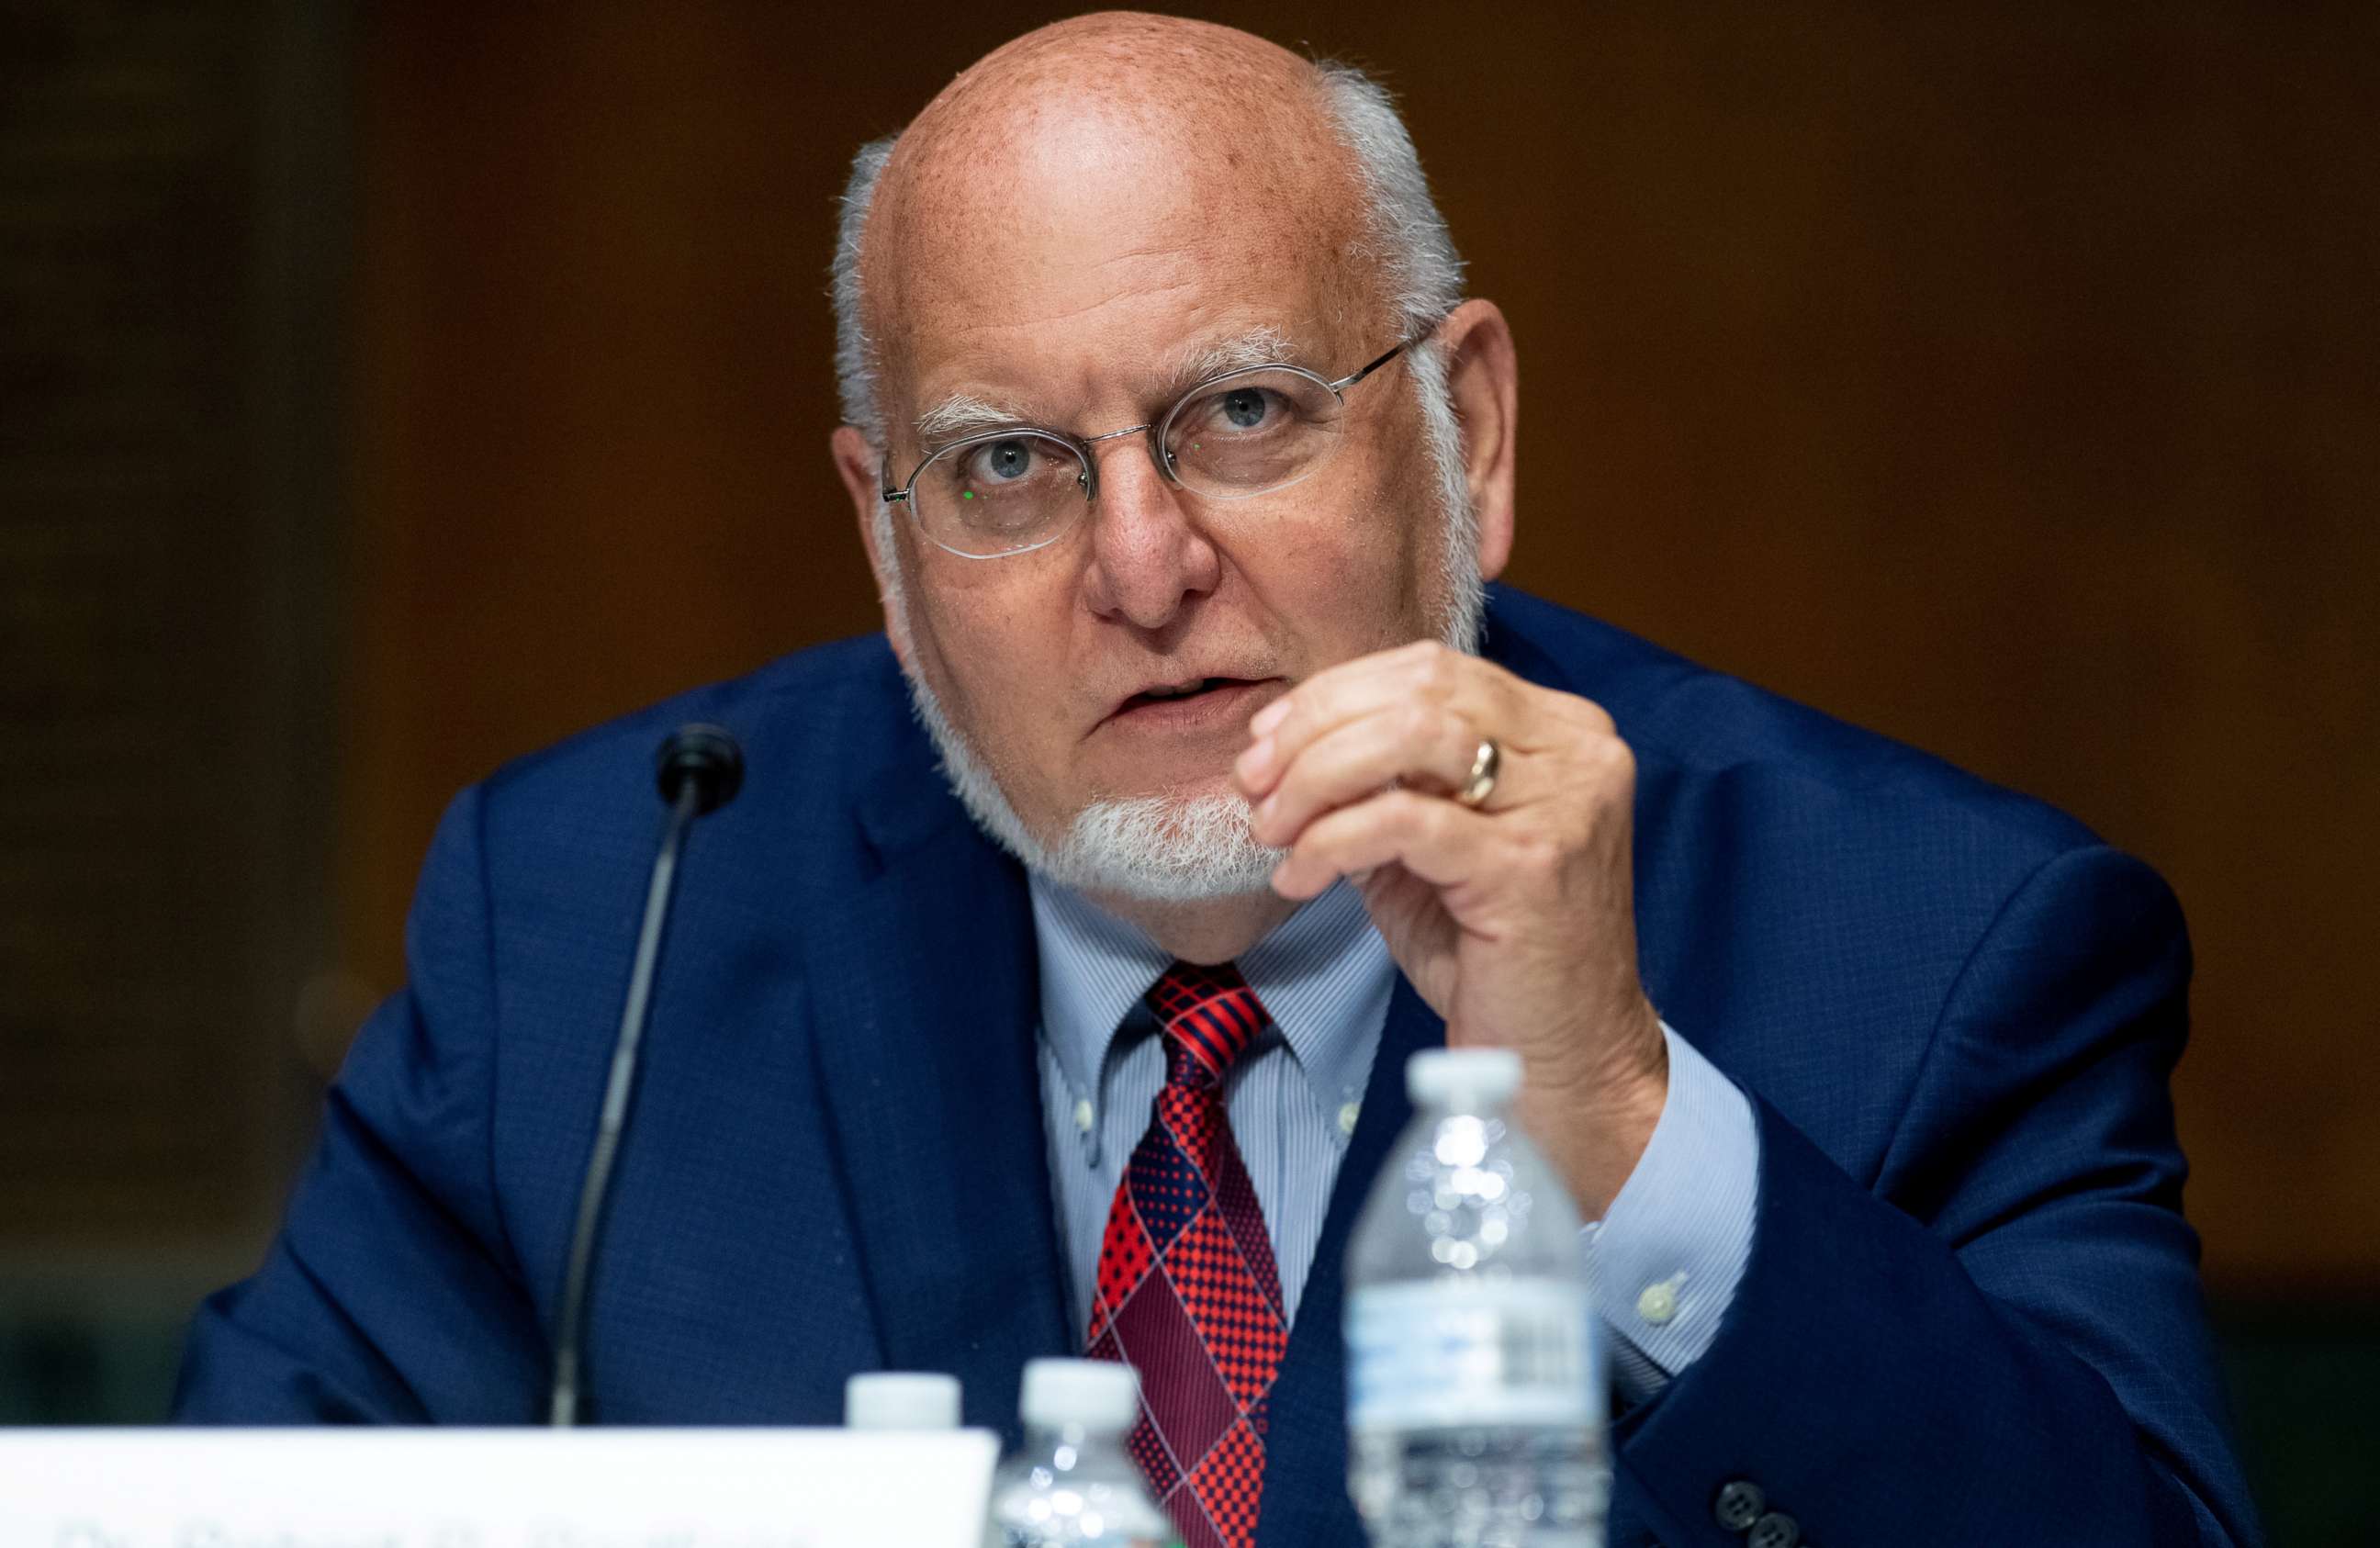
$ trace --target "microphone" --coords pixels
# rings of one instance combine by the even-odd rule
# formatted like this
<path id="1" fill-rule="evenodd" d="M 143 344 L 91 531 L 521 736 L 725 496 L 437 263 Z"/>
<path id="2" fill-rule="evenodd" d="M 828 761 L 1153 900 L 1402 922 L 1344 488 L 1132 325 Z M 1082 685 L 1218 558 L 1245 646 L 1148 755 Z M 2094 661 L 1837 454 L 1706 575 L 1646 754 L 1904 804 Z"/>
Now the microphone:
<path id="1" fill-rule="evenodd" d="M 683 725 L 663 742 L 657 755 L 657 784 L 670 815 L 651 871 L 643 920 L 595 1140 L 584 1177 L 558 1321 L 550 1409 L 550 1425 L 562 1429 L 577 1424 L 584 1334 L 582 1324 L 589 1278 L 610 1178 L 625 1123 L 662 935 L 672 901 L 679 853 L 693 819 L 725 805 L 740 791 L 744 760 L 733 734 L 713 724 Z"/>

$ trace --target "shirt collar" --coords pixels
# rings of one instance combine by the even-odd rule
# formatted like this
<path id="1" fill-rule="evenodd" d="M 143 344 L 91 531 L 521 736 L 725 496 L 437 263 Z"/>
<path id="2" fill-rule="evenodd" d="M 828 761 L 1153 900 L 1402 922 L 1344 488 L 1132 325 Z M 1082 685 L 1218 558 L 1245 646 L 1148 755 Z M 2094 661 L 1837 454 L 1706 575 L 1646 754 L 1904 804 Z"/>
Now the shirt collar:
<path id="1" fill-rule="evenodd" d="M 1354 888 L 1343 880 L 1297 911 L 1236 961 L 1239 970 L 1267 1009 L 1318 1102 L 1330 1109 L 1358 1095 L 1396 978 L 1392 962 Z M 1037 930 L 1043 1031 L 1062 1070 L 1078 1096 L 1096 1097 L 1110 1046 L 1123 1020 L 1172 959 L 1135 926 L 1102 910 L 1083 896 L 1036 876 L 1027 879 Z"/>

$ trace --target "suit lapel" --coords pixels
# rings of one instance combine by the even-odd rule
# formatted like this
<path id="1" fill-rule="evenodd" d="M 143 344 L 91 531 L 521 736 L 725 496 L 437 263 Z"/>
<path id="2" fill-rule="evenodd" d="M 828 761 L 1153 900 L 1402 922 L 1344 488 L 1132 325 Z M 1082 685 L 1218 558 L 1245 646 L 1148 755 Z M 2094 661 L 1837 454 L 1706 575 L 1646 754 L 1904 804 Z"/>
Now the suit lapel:
<path id="1" fill-rule="evenodd" d="M 1034 1045 L 1038 1012 L 1032 921 L 1021 871 L 976 832 L 928 768 L 929 786 L 899 774 L 863 803 L 860 817 L 884 861 L 884 870 L 856 889 L 841 917 L 817 934 L 821 948 L 808 973 L 818 990 L 814 1039 L 838 1167 L 886 1367 L 952 1372 L 964 1383 L 965 1421 L 1013 1434 L 1022 1363 L 1069 1348 Z"/>
<path id="2" fill-rule="evenodd" d="M 1266 1473 L 1257 1540 L 1260 1548 L 1359 1547 L 1365 1541 L 1347 1493 L 1343 1339 L 1344 1259 L 1356 1220 L 1396 1139 L 1411 1119 L 1403 1070 L 1412 1053 L 1444 1042 L 1444 1023 L 1400 974 L 1354 1132 L 1337 1174 L 1323 1228 L 1269 1409 Z"/>

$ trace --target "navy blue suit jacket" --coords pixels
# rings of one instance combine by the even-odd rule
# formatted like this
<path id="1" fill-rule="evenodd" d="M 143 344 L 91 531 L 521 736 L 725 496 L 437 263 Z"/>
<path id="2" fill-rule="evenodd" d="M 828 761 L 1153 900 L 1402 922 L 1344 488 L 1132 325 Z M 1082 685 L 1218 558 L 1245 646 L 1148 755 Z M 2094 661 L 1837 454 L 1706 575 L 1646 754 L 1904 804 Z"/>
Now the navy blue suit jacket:
<path id="1" fill-rule="evenodd" d="M 367 1023 L 329 1099 L 323 1136 L 261 1272 L 206 1303 L 189 1338 L 178 1412 L 193 1421 L 528 1423 L 540 1416 L 557 1294 L 659 824 L 650 758 L 662 733 L 689 718 L 729 725 L 748 750 L 746 791 L 692 836 L 590 1304 L 590 1416 L 608 1423 L 833 1423 L 848 1373 L 890 1366 L 958 1373 L 969 1421 L 1012 1432 L 1021 1363 L 1073 1349 L 1035 1081 L 1036 952 L 1022 872 L 975 829 L 942 783 L 880 637 L 802 653 L 518 762 L 454 803 L 427 861 L 408 933 L 410 984 Z M 1638 756 L 1637 890 L 1644 978 L 1664 1015 L 1752 1095 L 1762 1149 L 1755 1247 L 1738 1295 L 1710 1349 L 1656 1399 L 1619 1420 L 1612 1544 L 1738 1544 L 1711 1513 L 1722 1483 L 1749 1479 L 1819 1547 L 2069 1543 L 2107 1548 L 2252 1541 L 2200 1301 L 2166 1078 L 2184 1042 L 2188 949 L 2177 904 L 2155 874 L 2049 810 L 1542 602 L 1499 591 L 1488 651 L 1515 672 L 1603 704 Z M 1344 1486 L 1341 1262 L 1354 1209 L 1407 1115 L 1401 1070 L 1443 1026 L 1401 983 L 1273 1400 L 1262 1548 L 1359 1544 Z"/>

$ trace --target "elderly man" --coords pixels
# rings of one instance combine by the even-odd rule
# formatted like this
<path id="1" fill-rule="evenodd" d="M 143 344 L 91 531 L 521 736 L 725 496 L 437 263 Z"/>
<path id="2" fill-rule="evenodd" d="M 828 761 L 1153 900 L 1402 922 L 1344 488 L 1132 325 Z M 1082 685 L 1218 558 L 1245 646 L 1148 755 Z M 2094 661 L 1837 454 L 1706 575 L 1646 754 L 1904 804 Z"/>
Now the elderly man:
<path id="1" fill-rule="evenodd" d="M 2182 1043 L 2187 947 L 2163 885 L 2058 816 L 1518 594 L 1487 591 L 1514 542 L 1516 356 L 1503 316 L 1458 292 L 1459 264 L 1393 109 L 1364 78 L 1203 23 L 1103 15 L 1044 29 L 989 55 L 856 164 L 834 269 L 846 420 L 832 445 L 883 596 L 887 636 L 805 654 L 527 760 L 457 801 L 430 857 L 414 918 L 411 984 L 361 1034 L 282 1239 L 258 1277 L 210 1301 L 193 1336 L 181 1406 L 194 1419 L 526 1421 L 539 1409 L 580 1167 L 598 1099 L 651 818 L 644 764 L 659 730 L 697 716 L 733 726 L 750 750 L 747 792 L 698 835 L 669 948 L 590 1319 L 591 1415 L 609 1421 L 831 1421 L 844 1377 L 880 1364 L 959 1372 L 973 1421 L 1006 1426 L 1024 1359 L 1077 1348 L 1141 1364 L 1148 1405 L 1138 1455 L 1191 1543 L 1355 1543 L 1343 1486 L 1340 1265 L 1355 1208 L 1406 1115 L 1397 1072 L 1434 1042 L 1512 1046 L 1527 1070 L 1521 1116 L 1579 1200 L 1621 1394 L 1613 1542 L 2178 1544 L 2248 1542 L 2254 1527 L 2221 1433 L 2164 1079 Z M 1208 1404 L 1221 1336 L 1136 1209 L 1156 1172 L 1190 1164 L 1208 1201 L 1172 1228 L 1227 1232 L 1216 1296 L 1245 1313 L 1228 1403 Z"/>

